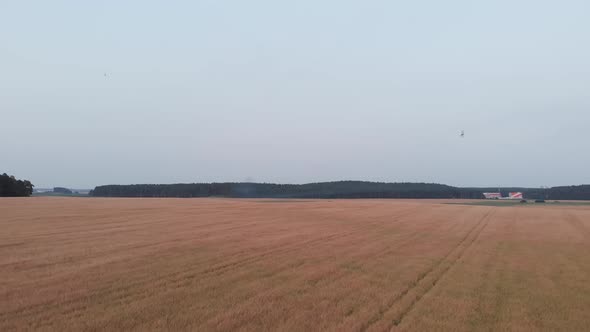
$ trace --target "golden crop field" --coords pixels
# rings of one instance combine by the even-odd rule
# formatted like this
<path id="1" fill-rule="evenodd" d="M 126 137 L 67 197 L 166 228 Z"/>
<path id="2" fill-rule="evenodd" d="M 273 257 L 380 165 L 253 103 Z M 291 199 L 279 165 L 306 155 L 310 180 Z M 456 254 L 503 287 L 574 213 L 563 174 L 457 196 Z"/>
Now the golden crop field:
<path id="1" fill-rule="evenodd" d="M 376 331 L 399 330 L 423 331 L 512 330 L 590 330 L 590 206 L 551 205 L 503 206 L 456 205 L 434 200 L 283 200 L 48 198 L 4 198 L 0 202 L 0 330 L 83 330 L 308 331 Z"/>

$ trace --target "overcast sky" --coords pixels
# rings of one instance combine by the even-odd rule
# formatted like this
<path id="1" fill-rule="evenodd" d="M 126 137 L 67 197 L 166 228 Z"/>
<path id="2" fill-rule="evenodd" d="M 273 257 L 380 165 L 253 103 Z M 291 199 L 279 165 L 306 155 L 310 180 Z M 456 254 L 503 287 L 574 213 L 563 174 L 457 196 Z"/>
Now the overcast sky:
<path id="1" fill-rule="evenodd" d="M 0 8 L 0 171 L 31 180 L 38 187 L 65 186 L 84 189 L 104 184 L 242 181 L 297 183 L 348 179 L 362 180 L 435 182 L 461 186 L 534 186 L 590 183 L 590 4 L 587 0 L 539 1 L 341 1 L 1 1 Z M 465 139 L 458 136 L 465 129 Z"/>

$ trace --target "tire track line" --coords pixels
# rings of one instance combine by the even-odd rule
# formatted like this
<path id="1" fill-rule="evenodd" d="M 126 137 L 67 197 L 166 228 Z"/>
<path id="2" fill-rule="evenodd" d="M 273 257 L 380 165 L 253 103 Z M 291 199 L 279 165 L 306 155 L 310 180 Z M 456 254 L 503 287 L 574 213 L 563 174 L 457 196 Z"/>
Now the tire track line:
<path id="1" fill-rule="evenodd" d="M 566 212 L 566 216 L 565 218 L 567 222 L 572 228 L 583 236 L 587 242 L 590 237 L 590 231 L 582 221 L 575 215 L 570 212 Z"/>
<path id="2" fill-rule="evenodd" d="M 468 249 L 472 247 L 472 246 L 479 237 L 482 232 L 486 227 L 489 222 L 491 216 L 491 212 L 487 213 L 482 222 L 480 222 L 481 226 L 477 230 L 474 236 L 469 240 L 467 240 L 467 244 L 461 248 L 458 248 L 458 251 L 456 257 L 452 258 L 444 268 L 440 272 L 431 283 L 427 283 L 425 289 L 422 293 L 417 295 L 412 301 L 409 306 L 405 308 L 393 322 L 393 324 L 389 326 L 389 329 L 394 326 L 398 326 L 402 321 L 405 316 L 413 309 L 422 298 L 430 292 L 443 277 L 447 274 L 450 269 L 456 265 L 458 261 L 462 258 Z"/>
<path id="3" fill-rule="evenodd" d="M 426 278 L 435 273 L 437 269 L 443 265 L 456 252 L 462 253 L 466 248 L 472 244 L 479 235 L 487 223 L 487 221 L 491 214 L 491 208 L 467 233 L 455 246 L 436 263 L 428 269 L 420 274 L 418 277 L 399 293 L 390 299 L 390 301 L 382 308 L 368 321 L 366 325 L 361 327 L 360 331 L 366 331 L 371 328 L 380 321 L 389 313 L 394 311 L 398 303 L 403 302 L 413 290 L 418 288 Z M 401 309 L 401 315 L 393 319 L 391 324 L 389 324 L 388 329 L 389 329 L 394 325 L 399 325 L 404 316 L 408 313 L 418 300 L 422 298 L 422 296 L 417 296 L 407 309 Z M 435 279 L 434 284 L 429 288 L 432 288 L 444 274 L 449 269 L 444 269 L 442 273 Z M 454 260 L 451 259 L 451 266 L 461 257 L 459 257 Z M 465 243 L 469 244 L 461 250 L 462 247 Z M 476 234 L 470 242 L 469 241 L 473 234 Z"/>

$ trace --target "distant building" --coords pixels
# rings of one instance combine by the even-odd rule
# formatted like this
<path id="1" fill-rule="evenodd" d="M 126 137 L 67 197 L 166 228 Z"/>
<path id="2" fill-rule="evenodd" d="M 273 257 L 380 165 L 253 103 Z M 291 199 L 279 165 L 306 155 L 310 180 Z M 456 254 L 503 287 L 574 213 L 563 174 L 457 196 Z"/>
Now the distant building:
<path id="1" fill-rule="evenodd" d="M 494 192 L 492 193 L 483 193 L 484 197 L 487 199 L 493 199 L 512 200 L 519 200 L 523 199 L 523 195 L 522 192 L 510 192 L 508 197 L 503 197 L 501 193 L 499 192 Z"/>

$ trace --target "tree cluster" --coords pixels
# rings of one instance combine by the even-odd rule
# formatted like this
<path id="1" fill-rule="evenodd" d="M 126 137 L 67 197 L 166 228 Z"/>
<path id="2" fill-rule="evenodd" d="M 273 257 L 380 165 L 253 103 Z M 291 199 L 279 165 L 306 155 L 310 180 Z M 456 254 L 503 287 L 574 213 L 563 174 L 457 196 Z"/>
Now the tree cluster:
<path id="1" fill-rule="evenodd" d="M 10 176 L 5 173 L 0 175 L 0 197 L 21 197 L 30 196 L 33 191 L 33 184 L 27 180 L 17 180 L 14 176 Z"/>
<path id="2" fill-rule="evenodd" d="M 69 189 L 64 187 L 54 187 L 53 190 L 54 193 L 64 194 L 69 195 L 73 194 L 72 190 Z"/>

